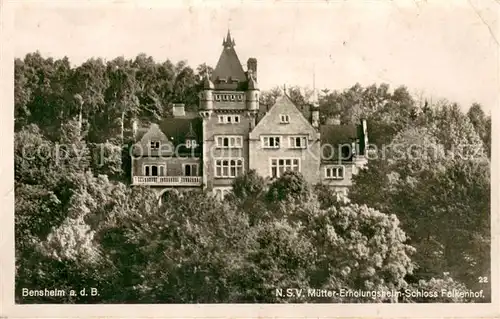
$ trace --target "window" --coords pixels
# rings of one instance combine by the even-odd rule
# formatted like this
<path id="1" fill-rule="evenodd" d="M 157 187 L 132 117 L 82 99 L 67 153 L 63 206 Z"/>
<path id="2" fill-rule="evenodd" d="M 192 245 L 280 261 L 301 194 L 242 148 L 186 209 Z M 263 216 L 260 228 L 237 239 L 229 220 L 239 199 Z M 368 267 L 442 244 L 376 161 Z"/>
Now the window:
<path id="1" fill-rule="evenodd" d="M 241 175 L 243 172 L 243 159 L 216 159 L 215 162 L 215 177 L 220 178 L 234 178 Z"/>
<path id="2" fill-rule="evenodd" d="M 144 175 L 145 176 L 165 176 L 166 174 L 166 165 L 144 165 L 143 169 Z"/>
<path id="3" fill-rule="evenodd" d="M 225 124 L 240 123 L 240 115 L 219 115 L 218 118 L 218 123 L 221 124 Z"/>
<path id="4" fill-rule="evenodd" d="M 225 102 L 232 101 L 230 102 L 239 101 L 243 101 L 243 94 L 230 94 L 221 93 L 217 94 L 214 94 L 213 96 L 215 101 L 221 101 Z M 234 81 L 238 82 L 237 80 L 233 79 L 233 83 Z"/>
<path id="5" fill-rule="evenodd" d="M 286 171 L 295 171 L 300 172 L 300 159 L 298 158 L 272 158 L 270 164 L 270 173 L 271 177 L 275 178 L 279 177 Z"/>
<path id="6" fill-rule="evenodd" d="M 216 139 L 216 144 L 217 148 L 242 148 L 242 140 L 243 140 L 242 136 L 216 136 L 215 141 Z"/>
<path id="7" fill-rule="evenodd" d="M 289 147 L 292 148 L 306 148 L 307 146 L 307 138 L 305 137 L 298 136 L 294 136 L 289 138 Z"/>
<path id="8" fill-rule="evenodd" d="M 160 148 L 160 142 L 158 141 L 150 141 L 150 147 L 152 150 L 156 150 Z"/>
<path id="9" fill-rule="evenodd" d="M 279 148 L 280 146 L 280 139 L 282 139 L 278 136 L 267 136 L 262 138 L 262 142 L 263 148 Z"/>
<path id="10" fill-rule="evenodd" d="M 325 170 L 325 178 L 330 179 L 343 179 L 344 177 L 344 167 L 342 166 L 334 166 L 332 167 L 326 167 Z"/>
<path id="11" fill-rule="evenodd" d="M 183 172 L 184 176 L 198 176 L 198 165 L 196 164 L 183 164 Z"/>
<path id="12" fill-rule="evenodd" d="M 186 140 L 186 148 L 195 148 L 197 147 L 197 143 L 196 140 Z"/>
<path id="13" fill-rule="evenodd" d="M 289 120 L 289 115 L 283 114 L 281 114 L 280 117 L 280 123 L 284 124 L 288 124 L 290 119 Z"/>
<path id="14" fill-rule="evenodd" d="M 225 196 L 231 192 L 231 188 L 229 187 L 218 187 L 213 189 L 213 193 L 217 200 L 223 200 Z"/>

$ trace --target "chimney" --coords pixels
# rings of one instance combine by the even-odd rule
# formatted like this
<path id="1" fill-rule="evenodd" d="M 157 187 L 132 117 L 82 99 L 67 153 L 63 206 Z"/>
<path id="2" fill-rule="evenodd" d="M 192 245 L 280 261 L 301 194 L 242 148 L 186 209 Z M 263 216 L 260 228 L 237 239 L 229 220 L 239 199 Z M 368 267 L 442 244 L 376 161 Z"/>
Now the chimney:
<path id="1" fill-rule="evenodd" d="M 256 81 L 257 81 L 257 59 L 255 58 L 249 58 L 247 62 L 247 70 L 252 70 L 253 76 Z"/>
<path id="2" fill-rule="evenodd" d="M 184 117 L 185 115 L 185 105 L 180 103 L 176 103 L 178 104 L 173 104 L 172 110 L 174 118 L 175 117 Z"/>

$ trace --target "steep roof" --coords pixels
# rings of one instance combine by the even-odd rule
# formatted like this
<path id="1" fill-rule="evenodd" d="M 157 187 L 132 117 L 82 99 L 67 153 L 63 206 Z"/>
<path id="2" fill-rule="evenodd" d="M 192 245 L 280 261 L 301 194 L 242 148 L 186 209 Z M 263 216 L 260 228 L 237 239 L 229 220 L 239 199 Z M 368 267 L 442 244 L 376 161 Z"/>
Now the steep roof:
<path id="1" fill-rule="evenodd" d="M 163 142 L 161 143 L 172 143 L 174 148 L 184 144 L 187 139 L 192 140 L 196 140 L 199 146 L 202 144 L 202 118 L 183 117 L 181 118 L 165 118 L 158 123 L 150 123 L 148 127 L 142 127 L 138 129 L 136 136 L 136 145 L 143 144 L 146 148 L 148 141 L 143 139 L 155 138 Z M 184 147 L 185 146 L 181 146 L 177 149 L 180 154 L 191 154 L 191 150 Z M 195 151 L 195 154 L 199 154 L 202 148 L 198 147 Z M 156 156 L 156 152 L 150 155 Z"/>
<path id="2" fill-rule="evenodd" d="M 296 105 L 294 104 L 296 108 L 300 111 L 307 120 L 311 120 L 311 108 L 310 104 L 306 103 L 302 105 Z M 274 104 L 272 105 L 267 105 L 260 103 L 259 104 L 259 108 L 256 120 L 257 124 L 260 121 L 271 108 Z"/>
<path id="3" fill-rule="evenodd" d="M 358 139 L 358 125 L 336 125 L 328 124 L 326 125 L 320 125 L 320 129 L 322 150 L 322 157 L 325 161 L 328 159 L 335 160 L 339 159 L 339 145 L 346 144 L 350 145 Z M 344 156 L 344 161 L 348 161 L 352 158 L 347 159 Z M 323 147 L 328 144 L 331 147 Z"/>
<path id="4" fill-rule="evenodd" d="M 318 132 L 311 124 L 309 120 L 305 117 L 301 110 L 297 108 L 289 96 L 285 94 L 277 98 L 273 106 L 260 118 L 258 122 L 251 132 L 250 138 L 256 138 L 261 134 L 288 134 L 293 131 L 297 134 L 308 134 L 313 139 L 317 138 Z M 290 121 L 287 125 L 280 125 L 281 120 L 280 117 L 281 114 L 288 114 Z M 262 108 L 259 113 L 261 114 Z"/>
<path id="5" fill-rule="evenodd" d="M 326 144 L 337 145 L 345 143 L 349 143 L 358 138 L 358 132 L 357 125 L 340 125 L 329 124 L 325 125 L 320 125 L 321 140 L 321 144 Z"/>
<path id="6" fill-rule="evenodd" d="M 202 139 L 202 122 L 201 118 L 164 118 L 159 124 L 160 128 L 165 135 L 176 145 L 181 144 L 185 142 L 186 138 L 195 139 L 200 143 Z"/>
<path id="7" fill-rule="evenodd" d="M 211 80 L 216 83 L 217 78 L 223 79 L 227 79 L 230 77 L 234 79 L 238 79 L 241 83 L 246 80 L 246 76 L 242 66 L 234 48 L 235 44 L 234 39 L 232 39 L 229 30 L 227 36 L 223 41 L 223 50 L 221 54 L 218 62 L 211 76 Z"/>

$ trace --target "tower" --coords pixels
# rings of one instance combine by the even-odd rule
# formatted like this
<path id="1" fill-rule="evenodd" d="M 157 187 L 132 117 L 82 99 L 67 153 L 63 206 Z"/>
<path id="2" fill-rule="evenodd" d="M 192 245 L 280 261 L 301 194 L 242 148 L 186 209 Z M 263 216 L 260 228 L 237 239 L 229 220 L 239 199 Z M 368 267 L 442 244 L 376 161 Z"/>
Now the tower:
<path id="1" fill-rule="evenodd" d="M 222 51 L 212 74 L 205 76 L 202 89 L 200 93 L 200 115 L 203 119 L 202 141 L 203 183 L 207 189 L 217 193 L 226 192 L 231 186 L 234 179 L 248 169 L 248 135 L 258 109 L 258 88 L 254 77 L 250 80 L 242 65 L 234 48 L 235 42 L 229 30 L 222 42 Z M 247 87 L 252 88 L 248 93 Z"/>
<path id="2" fill-rule="evenodd" d="M 200 101 L 200 114 L 203 118 L 208 117 L 210 116 L 213 110 L 213 95 L 214 85 L 212 81 L 210 79 L 207 72 L 205 76 L 203 84 L 203 89 L 200 93 L 199 95 Z"/>
<path id="3" fill-rule="evenodd" d="M 254 77 L 254 73 L 253 69 L 248 69 L 248 82 L 246 94 L 246 103 L 247 113 L 250 119 L 250 129 L 253 129 L 255 126 L 256 116 L 259 109 L 259 90 L 257 82 Z"/>

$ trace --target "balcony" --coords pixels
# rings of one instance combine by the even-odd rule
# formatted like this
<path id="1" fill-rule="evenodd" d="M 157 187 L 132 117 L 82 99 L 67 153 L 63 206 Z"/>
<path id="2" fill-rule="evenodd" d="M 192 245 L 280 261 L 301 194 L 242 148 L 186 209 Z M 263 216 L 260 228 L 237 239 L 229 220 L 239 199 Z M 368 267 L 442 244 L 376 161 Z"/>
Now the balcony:
<path id="1" fill-rule="evenodd" d="M 160 186 L 201 186 L 202 182 L 202 176 L 133 176 L 133 185 L 139 185 Z"/>

